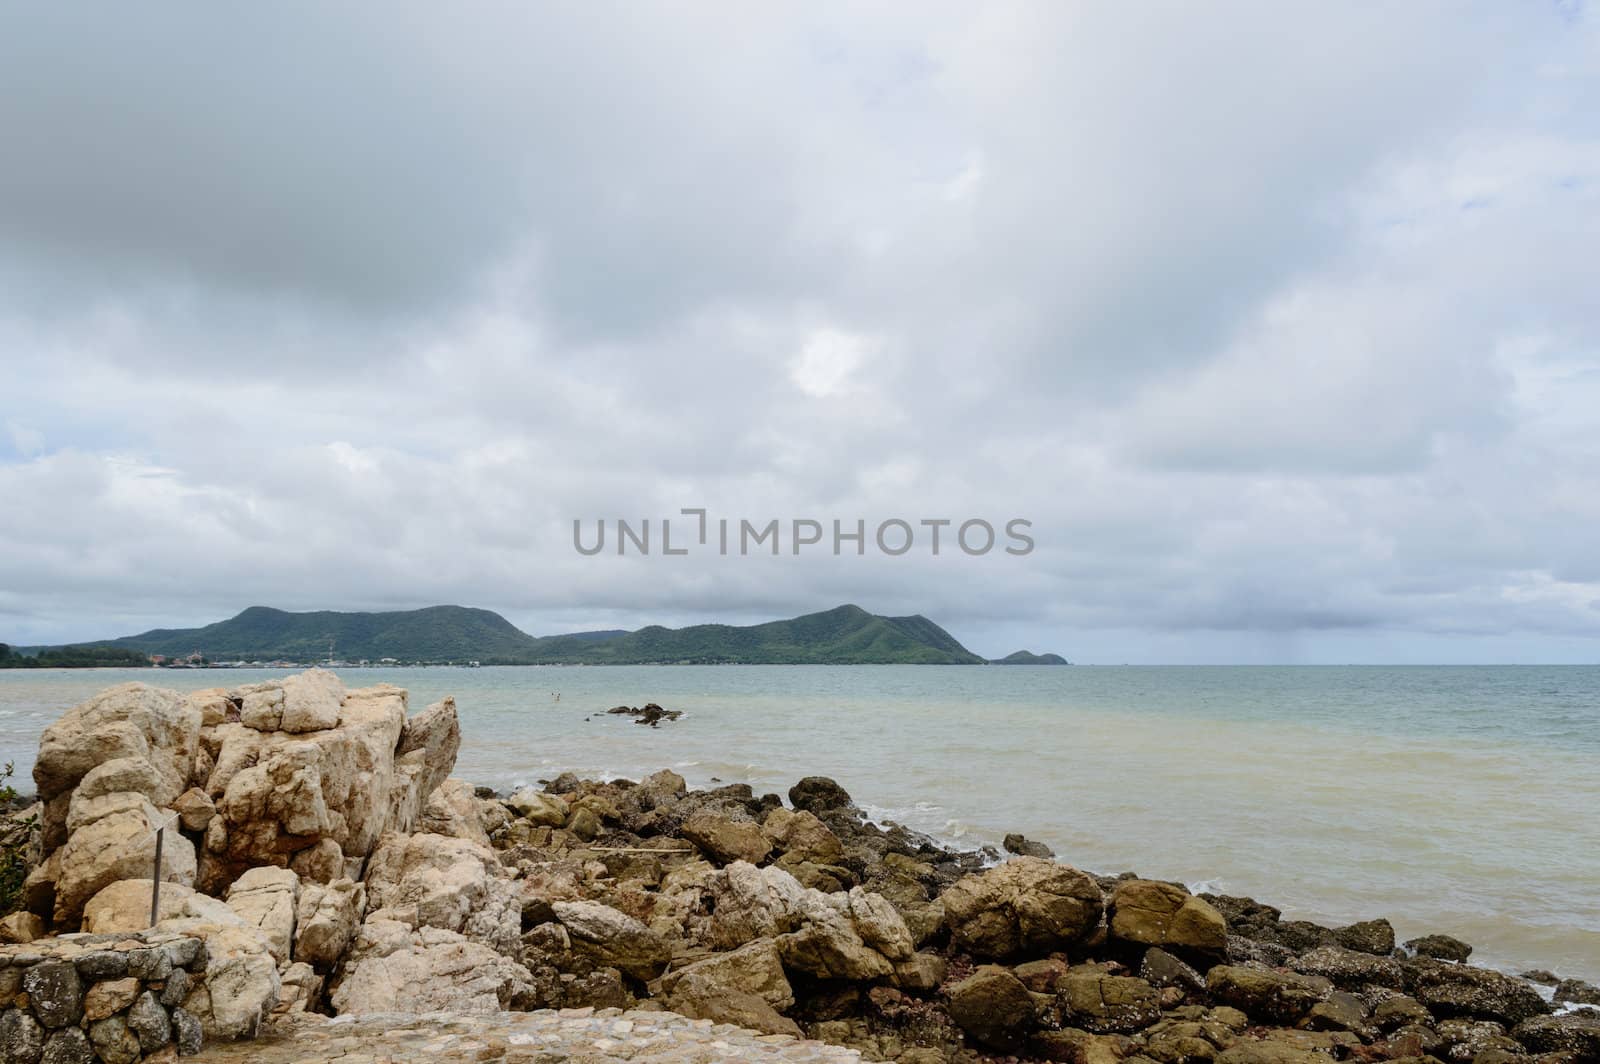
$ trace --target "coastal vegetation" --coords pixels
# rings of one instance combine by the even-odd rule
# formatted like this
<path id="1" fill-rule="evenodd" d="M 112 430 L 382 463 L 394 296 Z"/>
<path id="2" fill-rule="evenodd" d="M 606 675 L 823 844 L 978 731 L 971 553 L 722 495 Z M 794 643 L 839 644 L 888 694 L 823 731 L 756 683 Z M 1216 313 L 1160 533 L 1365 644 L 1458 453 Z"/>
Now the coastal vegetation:
<path id="1" fill-rule="evenodd" d="M 19 652 L 0 642 L 0 669 L 122 667 L 145 667 L 151 664 L 148 655 L 137 650 L 123 647 L 99 645 L 39 648 L 34 654 Z"/>

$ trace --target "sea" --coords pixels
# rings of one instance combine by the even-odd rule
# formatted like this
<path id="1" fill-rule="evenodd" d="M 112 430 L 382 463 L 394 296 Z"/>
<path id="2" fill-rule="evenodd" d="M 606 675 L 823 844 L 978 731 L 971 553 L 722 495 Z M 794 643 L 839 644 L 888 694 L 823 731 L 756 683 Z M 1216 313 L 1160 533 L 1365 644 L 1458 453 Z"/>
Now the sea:
<path id="1" fill-rule="evenodd" d="M 1600 667 L 1425 667 L 673 666 L 338 669 L 348 686 L 387 682 L 408 688 L 413 712 L 448 694 L 457 700 L 464 740 L 455 774 L 476 783 L 511 789 L 570 771 L 585 777 L 635 777 L 670 767 L 694 784 L 747 783 L 758 793 L 784 793 L 802 775 L 833 776 L 874 819 L 895 821 L 961 847 L 997 846 L 1008 831 L 1045 842 L 1061 859 L 1084 869 L 1181 881 L 1194 889 L 1252 896 L 1297 917 L 1334 925 L 1384 916 L 1402 939 L 1442 931 L 1474 944 L 1473 961 L 1514 972 L 1534 967 L 1600 982 Z M 179 689 L 242 684 L 277 674 L 266 670 L 0 670 L 0 759 L 14 762 L 25 791 L 40 732 L 64 711 L 107 685 L 136 680 Z M 604 710 L 654 701 L 684 716 L 652 729 Z"/>

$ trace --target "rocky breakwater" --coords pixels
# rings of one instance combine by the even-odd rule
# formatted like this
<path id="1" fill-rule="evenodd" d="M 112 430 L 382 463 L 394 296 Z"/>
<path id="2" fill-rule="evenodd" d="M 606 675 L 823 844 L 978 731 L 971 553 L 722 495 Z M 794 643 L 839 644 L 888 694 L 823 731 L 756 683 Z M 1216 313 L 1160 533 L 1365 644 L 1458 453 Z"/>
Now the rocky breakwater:
<path id="1" fill-rule="evenodd" d="M 733 1025 L 807 1054 L 808 1039 L 907 1064 L 1004 1059 L 1109 1064 L 1316 1064 L 1339 1060 L 1456 1064 L 1587 1064 L 1600 1060 L 1600 1013 L 1553 1010 L 1530 982 L 1466 964 L 1467 945 L 1436 935 L 1398 947 L 1382 919 L 1334 929 L 1290 920 L 1252 899 L 1194 895 L 1177 883 L 1087 874 L 1018 839 L 1023 856 L 951 851 L 898 825 L 869 823 L 837 782 L 804 778 L 784 798 L 739 785 L 692 791 L 671 771 L 637 781 L 561 778 L 505 795 L 449 778 L 459 737 L 450 702 L 407 719 L 404 692 L 387 687 L 345 692 L 329 674 L 313 672 L 272 685 L 184 697 L 137 686 L 116 689 L 72 711 L 44 738 L 40 778 L 50 855 L 30 882 L 30 904 L 59 931 L 115 932 L 142 927 L 150 906 L 141 828 L 174 810 L 185 842 L 166 875 L 160 931 L 200 936 L 208 950 L 207 988 L 182 1002 L 213 1040 L 263 1033 L 311 1057 L 353 1024 L 391 1025 L 388 1014 L 435 1015 L 468 1045 L 512 1059 L 533 1028 L 509 1014 L 551 1010 L 572 1019 L 671 1012 L 706 1025 Z M 74 845 L 80 833 L 121 815 L 109 854 Z M 654 1059 L 623 1040 L 607 1044 L 622 1059 Z M 542 1040 L 533 1059 L 569 1059 Z M 98 761 L 77 752 L 89 741 L 102 745 Z M 86 738 L 99 725 L 111 728 L 114 740 Z"/>

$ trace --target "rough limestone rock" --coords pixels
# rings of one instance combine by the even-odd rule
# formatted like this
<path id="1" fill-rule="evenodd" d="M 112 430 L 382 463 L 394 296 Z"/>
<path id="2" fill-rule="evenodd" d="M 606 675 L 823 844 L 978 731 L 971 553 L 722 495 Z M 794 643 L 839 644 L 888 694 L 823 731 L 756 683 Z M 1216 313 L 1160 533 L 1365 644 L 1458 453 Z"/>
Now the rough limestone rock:
<path id="1" fill-rule="evenodd" d="M 1223 916 L 1206 901 L 1173 884 L 1155 881 L 1133 879 L 1118 881 L 1109 903 L 1109 929 L 1114 937 L 1137 944 L 1220 954 L 1226 948 L 1227 928 Z"/>
<path id="2" fill-rule="evenodd" d="M 757 865 L 769 855 L 773 846 L 763 833 L 760 825 L 748 820 L 737 820 L 708 811 L 701 811 L 690 817 L 681 827 L 681 835 L 721 864 L 742 860 Z"/>
<path id="3" fill-rule="evenodd" d="M 81 930 L 91 933 L 135 932 L 148 928 L 151 906 L 151 883 L 146 879 L 124 880 L 108 885 L 85 904 Z M 199 893 L 180 884 L 166 883 L 161 888 L 159 917 L 162 922 L 177 919 L 197 920 L 209 923 L 238 924 L 243 922 L 224 902 Z"/>
<path id="4" fill-rule="evenodd" d="M 485 804 L 475 796 L 473 786 L 462 779 L 447 779 L 428 796 L 416 826 L 417 833 L 429 833 L 465 839 L 487 849 L 491 844 L 479 807 Z"/>
<path id="5" fill-rule="evenodd" d="M 521 965 L 479 943 L 475 943 L 454 932 L 428 927 L 416 930 L 395 921 L 371 920 L 363 925 L 339 983 L 329 1001 L 338 1014 L 447 1011 L 469 1013 L 486 1013 L 530 1005 L 534 995 L 531 973 Z"/>
<path id="6" fill-rule="evenodd" d="M 976 956 L 1003 959 L 1022 953 L 1038 955 L 1065 948 L 1082 939 L 1097 927 L 1103 910 L 1103 894 L 1094 878 L 1072 867 L 1035 858 L 1021 857 L 976 875 L 970 875 L 956 882 L 942 895 L 946 918 L 954 944 Z"/>
<path id="7" fill-rule="evenodd" d="M 44 731 L 33 773 L 40 800 L 46 803 L 43 827 L 46 848 L 53 849 L 64 841 L 65 806 L 52 801 L 74 789 L 91 770 L 114 760 L 131 759 L 146 763 L 160 783 L 148 797 L 154 806 L 168 805 L 189 786 L 199 746 L 201 710 L 178 693 L 131 682 L 107 689 L 69 711 Z"/>
<path id="8" fill-rule="evenodd" d="M 207 954 L 205 980 L 184 999 L 183 1007 L 198 1020 L 206 1038 L 225 1040 L 254 1038 L 279 998 L 281 986 L 278 965 L 260 928 L 242 924 L 216 924 L 194 919 L 164 920 L 157 928 L 203 935 Z"/>
<path id="9" fill-rule="evenodd" d="M 44 924 L 38 915 L 30 912 L 17 912 L 0 919 L 0 943 L 13 944 L 25 944 L 43 936 L 45 932 Z"/>
<path id="10" fill-rule="evenodd" d="M 291 870 L 267 866 L 250 869 L 228 888 L 225 902 L 245 923 L 260 928 L 266 938 L 269 950 L 280 967 L 288 962 L 295 937 L 295 920 L 301 887 L 298 876 Z"/>
<path id="11" fill-rule="evenodd" d="M 664 996 L 670 1009 L 701 1018 L 719 1019 L 714 1015 L 715 999 L 721 995 L 736 992 L 756 995 L 771 1009 L 781 1013 L 796 1004 L 792 988 L 783 970 L 780 952 L 774 939 L 762 938 L 728 952 L 715 954 L 663 976 L 651 992 Z"/>
<path id="12" fill-rule="evenodd" d="M 965 1032 L 982 1044 L 1002 1052 L 1015 1052 L 1025 1045 L 1034 1020 L 1034 1009 L 1032 996 L 1022 982 L 1006 968 L 991 965 L 981 967 L 970 976 L 950 988 L 947 1008 L 951 1017 Z"/>
<path id="13" fill-rule="evenodd" d="M 522 905 L 518 889 L 493 850 L 468 840 L 433 834 L 399 835 L 386 835 L 370 859 L 365 882 L 369 910 L 416 927 L 433 927 L 453 931 L 514 957 L 519 955 Z"/>
<path id="14" fill-rule="evenodd" d="M 844 857 L 843 847 L 837 835 L 812 813 L 805 811 L 796 812 L 780 808 L 772 811 L 761 824 L 761 830 L 773 847 L 784 854 L 820 865 L 838 865 Z"/>
<path id="15" fill-rule="evenodd" d="M 192 787 L 173 801 L 172 809 L 179 814 L 182 830 L 190 832 L 203 833 L 209 825 L 216 812 L 214 803 L 205 791 L 197 787 Z"/>
<path id="16" fill-rule="evenodd" d="M 104 887 L 121 880 L 150 876 L 154 863 L 155 841 L 154 828 L 171 814 L 156 808 L 142 795 L 129 792 L 90 799 L 89 803 L 116 803 L 116 807 L 74 831 L 59 851 L 59 877 L 55 882 L 54 918 L 57 929 L 75 929 L 79 924 L 84 904 Z M 194 845 L 177 831 L 168 830 L 163 843 L 161 880 L 189 886 L 195 883 L 196 863 Z"/>
<path id="17" fill-rule="evenodd" d="M 758 868 L 747 862 L 735 862 L 711 876 L 706 887 L 712 913 L 707 930 L 708 945 L 720 950 L 732 949 L 759 938 L 770 938 L 794 930 L 800 922 L 800 909 L 805 890 L 791 874 L 774 867 Z"/>
<path id="18" fill-rule="evenodd" d="M 275 721 L 270 708 L 277 703 L 269 689 L 246 690 L 240 721 L 217 724 L 210 735 L 217 752 L 204 789 L 216 805 L 216 814 L 207 827 L 201 860 L 200 886 L 217 892 L 249 868 L 265 864 L 294 866 L 307 878 L 325 882 L 365 860 L 385 831 L 410 832 L 429 793 L 448 776 L 460 741 L 453 701 L 440 702 L 408 723 L 405 691 L 388 684 L 345 692 L 335 726 L 297 733 L 271 728 L 283 722 L 282 709 Z M 291 685 L 292 677 L 277 686 L 284 707 L 301 706 L 305 713 L 295 726 L 308 725 L 334 689 L 327 680 L 314 679 Z M 310 868 L 302 861 L 308 851 L 315 855 Z"/>
<path id="19" fill-rule="evenodd" d="M 292 733 L 303 733 L 330 729 L 338 725 L 345 694 L 344 685 L 334 673 L 318 668 L 314 668 L 285 678 L 282 682 L 282 715 L 277 730 Z"/>
<path id="20" fill-rule="evenodd" d="M 561 796 L 543 793 L 529 788 L 514 793 L 505 803 L 517 816 L 537 826 L 560 827 L 565 824 L 570 813 L 569 805 Z"/>
<path id="21" fill-rule="evenodd" d="M 1405 990 L 1440 1018 L 1467 1017 L 1490 1019 L 1510 1026 L 1550 1011 L 1550 1007 L 1532 985 L 1525 981 L 1493 971 L 1425 958 L 1417 958 L 1404 964 Z"/>
<path id="22" fill-rule="evenodd" d="M 1219 965 L 1207 972 L 1207 990 L 1215 1001 L 1241 1010 L 1253 1020 L 1264 1023 L 1291 1024 L 1301 1019 L 1318 1003 L 1326 999 L 1332 990 L 1332 983 L 1324 978 L 1243 966 Z"/>
<path id="23" fill-rule="evenodd" d="M 84 995 L 83 1010 L 84 1019 L 91 1022 L 102 1020 L 118 1013 L 132 1005 L 140 991 L 140 980 L 132 976 L 119 979 L 103 980 L 92 985 Z"/>
<path id="24" fill-rule="evenodd" d="M 608 906 L 596 902 L 579 901 L 575 902 L 555 902 L 552 909 L 569 936 L 573 949 L 588 955 L 599 965 L 613 967 L 627 975 L 640 980 L 650 980 L 661 974 L 671 958 L 671 947 L 667 940 L 636 919 Z"/>
<path id="25" fill-rule="evenodd" d="M 802 894 L 799 926 L 795 931 L 779 936 L 777 941 L 784 967 L 823 979 L 870 980 L 889 978 L 894 974 L 893 961 L 909 960 L 913 954 L 910 935 L 896 912 L 886 903 L 857 903 L 852 895 L 822 893 L 811 889 Z M 891 958 L 867 941 L 868 934 L 878 943 L 891 944 L 898 955 Z"/>
<path id="26" fill-rule="evenodd" d="M 336 966 L 354 939 L 364 916 L 366 905 L 366 887 L 349 879 L 340 879 L 328 884 L 302 884 L 297 908 L 293 957 L 295 961 L 307 963 L 319 972 L 328 973 Z"/>

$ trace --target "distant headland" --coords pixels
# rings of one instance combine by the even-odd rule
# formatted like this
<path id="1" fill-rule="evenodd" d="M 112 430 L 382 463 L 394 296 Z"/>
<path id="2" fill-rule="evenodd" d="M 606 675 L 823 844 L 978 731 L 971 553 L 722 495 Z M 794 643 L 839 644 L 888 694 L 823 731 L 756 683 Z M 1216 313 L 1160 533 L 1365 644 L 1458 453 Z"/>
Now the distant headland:
<path id="1" fill-rule="evenodd" d="M 972 652 L 941 627 L 923 616 L 886 617 L 849 605 L 789 619 L 748 626 L 708 624 L 675 629 L 652 625 L 635 631 L 606 630 L 537 637 L 521 631 L 496 612 L 446 604 L 403 612 L 291 612 L 255 605 L 226 620 L 191 629 L 163 629 L 65 647 L 0 648 L 0 668 L 125 666 L 145 664 L 172 667 L 302 666 L 312 664 L 387 666 L 419 665 L 914 664 L 1069 664 L 1060 655 L 1021 651 L 991 662 Z"/>

